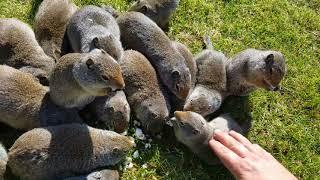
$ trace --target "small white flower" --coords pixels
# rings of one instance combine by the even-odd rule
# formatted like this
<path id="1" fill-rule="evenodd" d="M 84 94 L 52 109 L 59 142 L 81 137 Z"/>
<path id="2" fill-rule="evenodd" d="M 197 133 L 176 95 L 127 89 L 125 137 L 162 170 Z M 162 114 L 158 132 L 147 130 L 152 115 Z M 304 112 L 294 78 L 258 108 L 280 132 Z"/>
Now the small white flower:
<path id="1" fill-rule="evenodd" d="M 148 168 L 147 164 L 146 163 L 142 165 L 143 170 L 144 169 Z"/>
<path id="2" fill-rule="evenodd" d="M 150 143 L 146 143 L 145 145 L 145 149 L 151 148 L 151 144 Z"/>
<path id="3" fill-rule="evenodd" d="M 130 162 L 126 167 L 128 169 L 134 168 L 133 167 L 133 163 Z"/>
<path id="4" fill-rule="evenodd" d="M 146 138 L 141 129 L 140 128 L 136 128 L 135 134 L 136 138 L 137 138 L 141 140 L 145 140 Z"/>
<path id="5" fill-rule="evenodd" d="M 151 137 L 149 140 L 148 138 L 148 142 L 151 143 L 152 141 Z"/>
<path id="6" fill-rule="evenodd" d="M 166 120 L 166 124 L 171 127 L 173 127 L 173 125 L 171 121 L 171 120 L 167 121 Z"/>
<path id="7" fill-rule="evenodd" d="M 134 158 L 138 158 L 139 157 L 139 153 L 137 149 L 133 154 L 132 157 Z"/>

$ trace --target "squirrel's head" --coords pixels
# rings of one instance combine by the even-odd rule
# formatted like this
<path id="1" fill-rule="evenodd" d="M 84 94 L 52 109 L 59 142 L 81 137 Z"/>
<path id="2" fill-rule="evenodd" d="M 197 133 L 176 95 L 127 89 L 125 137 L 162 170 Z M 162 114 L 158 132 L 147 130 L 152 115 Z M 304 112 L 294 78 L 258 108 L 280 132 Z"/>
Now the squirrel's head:
<path id="1" fill-rule="evenodd" d="M 284 76 L 286 72 L 285 58 L 284 57 L 280 52 L 272 51 L 261 51 L 261 53 L 250 60 L 247 65 L 248 65 L 247 79 L 249 82 L 257 87 L 272 91 L 276 91 L 280 89 L 280 83 Z"/>
<path id="2" fill-rule="evenodd" d="M 80 60 L 74 66 L 72 71 L 74 77 L 81 87 L 86 91 L 91 94 L 95 96 L 103 96 L 107 95 L 108 91 L 112 90 L 113 91 L 121 89 L 125 86 L 121 71 L 120 66 L 114 59 L 103 50 L 95 49 L 89 53 L 83 54 Z"/>
<path id="3" fill-rule="evenodd" d="M 141 121 L 144 126 L 144 130 L 154 134 L 157 133 L 161 132 L 166 120 L 168 119 L 169 115 L 169 111 L 166 105 L 162 105 L 151 101 L 152 100 L 146 100 L 141 103 L 141 104 L 136 110 L 136 114 L 137 118 Z"/>
<path id="4" fill-rule="evenodd" d="M 188 141 L 197 140 L 201 139 L 202 138 L 206 138 L 205 135 L 206 129 L 208 125 L 205 119 L 199 114 L 194 112 L 188 111 L 175 111 L 174 116 L 170 121 L 172 122 L 176 137 L 181 141 L 188 143 Z"/>
<path id="5" fill-rule="evenodd" d="M 134 11 L 142 13 L 149 17 L 153 17 L 157 15 L 158 14 L 157 11 L 159 8 L 160 7 L 159 4 L 155 3 L 153 4 L 149 2 L 151 1 L 145 0 L 138 0 L 131 6 L 130 11 Z"/>
<path id="6" fill-rule="evenodd" d="M 202 116 L 206 116 L 214 112 L 220 108 L 222 101 L 222 99 L 221 94 L 216 91 L 211 90 L 211 91 L 201 86 L 196 86 L 196 87 L 191 93 L 185 102 L 183 110 L 186 111 L 191 111 L 196 112 L 202 115 Z"/>
<path id="7" fill-rule="evenodd" d="M 136 146 L 136 145 L 133 138 L 132 139 L 128 137 L 124 136 L 112 131 L 109 131 L 108 134 L 108 138 L 110 146 L 104 148 L 109 148 L 110 156 L 108 157 L 112 157 L 112 159 L 116 162 L 117 162 L 123 158 L 132 148 Z"/>
<path id="8" fill-rule="evenodd" d="M 108 53 L 111 56 L 117 61 L 119 61 L 123 54 L 123 48 L 121 43 L 120 40 L 113 35 L 108 33 L 106 34 L 99 36 L 93 38 L 92 43 L 92 49 L 101 49 Z"/>
<path id="9" fill-rule="evenodd" d="M 162 76 L 162 79 L 171 92 L 177 97 L 182 100 L 185 100 L 187 97 L 191 88 L 191 76 L 190 71 L 184 62 L 184 58 L 180 55 L 175 58 L 179 58 L 181 59 L 177 62 L 183 62 L 179 64 L 177 63 L 172 67 L 166 67 L 169 69 L 165 69 Z"/>

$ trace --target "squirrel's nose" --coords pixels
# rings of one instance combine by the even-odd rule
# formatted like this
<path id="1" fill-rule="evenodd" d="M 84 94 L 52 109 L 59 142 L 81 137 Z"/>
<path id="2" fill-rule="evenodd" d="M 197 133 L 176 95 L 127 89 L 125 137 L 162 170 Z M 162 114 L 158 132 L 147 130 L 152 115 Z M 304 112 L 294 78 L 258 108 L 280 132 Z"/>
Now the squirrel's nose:
<path id="1" fill-rule="evenodd" d="M 280 90 L 280 86 L 275 86 L 277 87 L 274 87 L 273 91 L 279 91 Z"/>

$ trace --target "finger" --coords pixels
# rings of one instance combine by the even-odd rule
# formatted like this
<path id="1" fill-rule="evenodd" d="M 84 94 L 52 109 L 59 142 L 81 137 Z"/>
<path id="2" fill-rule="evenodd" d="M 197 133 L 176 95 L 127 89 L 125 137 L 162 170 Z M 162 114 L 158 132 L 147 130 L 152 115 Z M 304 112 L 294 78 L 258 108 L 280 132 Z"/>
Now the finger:
<path id="1" fill-rule="evenodd" d="M 222 162 L 227 169 L 229 169 L 230 172 L 235 175 L 237 171 L 238 168 L 237 168 L 240 161 L 240 157 L 232 151 L 226 147 L 218 141 L 211 139 L 209 142 L 209 144 L 210 148 L 214 151 L 217 156 Z"/>
<path id="2" fill-rule="evenodd" d="M 252 143 L 245 137 L 239 133 L 236 132 L 232 130 L 229 132 L 230 137 L 231 136 L 239 142 L 243 144 L 244 145 L 252 145 Z"/>
<path id="3" fill-rule="evenodd" d="M 227 133 L 223 132 L 219 130 L 216 130 L 214 134 L 214 139 L 220 142 L 229 149 L 231 150 L 239 156 L 243 158 L 247 156 L 250 152 L 248 150 L 244 145 L 240 143 L 232 137 Z"/>
<path id="4" fill-rule="evenodd" d="M 253 146 L 255 149 L 257 153 L 257 155 L 258 155 L 263 158 L 268 159 L 272 158 L 274 157 L 259 145 L 257 144 L 253 144 Z"/>
<path id="5" fill-rule="evenodd" d="M 253 145 L 247 138 L 240 134 L 232 130 L 229 133 L 229 135 L 242 144 L 251 152 L 256 153 L 256 149 L 253 146 Z"/>

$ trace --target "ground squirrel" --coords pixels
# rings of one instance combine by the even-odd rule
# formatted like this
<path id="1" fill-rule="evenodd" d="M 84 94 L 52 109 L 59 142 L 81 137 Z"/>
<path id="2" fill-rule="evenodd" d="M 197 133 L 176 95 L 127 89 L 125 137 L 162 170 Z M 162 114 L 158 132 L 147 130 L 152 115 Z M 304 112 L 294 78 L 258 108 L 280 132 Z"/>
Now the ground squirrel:
<path id="1" fill-rule="evenodd" d="M 53 58 L 57 61 L 61 56 L 61 50 L 66 29 L 66 27 L 71 17 L 77 9 L 76 5 L 68 0 L 43 0 L 38 9 L 37 13 L 35 17 L 34 27 L 36 38 L 46 54 Z"/>
<path id="2" fill-rule="evenodd" d="M 122 45 L 120 41 L 120 32 L 119 27 L 114 17 L 106 10 L 102 8 L 95 6 L 90 5 L 84 7 L 76 12 L 72 17 L 67 27 L 68 38 L 70 42 L 71 46 L 75 52 L 82 52 L 86 53 L 96 48 L 105 50 L 109 54 L 118 61 L 121 58 L 123 51 Z"/>
<path id="3" fill-rule="evenodd" d="M 97 120 L 104 122 L 106 126 L 107 126 L 109 130 L 113 130 L 118 133 L 122 133 L 126 131 L 127 130 L 129 126 L 130 114 L 130 107 L 125 94 L 123 91 L 115 91 L 117 92 L 112 92 L 107 96 L 102 97 L 98 97 L 91 103 L 87 107 L 92 114 L 97 118 Z"/>
<path id="4" fill-rule="evenodd" d="M 75 109 L 66 109 L 58 106 L 51 102 L 50 98 L 48 96 L 48 87 L 43 86 L 32 77 L 32 75 L 20 71 L 11 67 L 4 65 L 0 65 L 0 121 L 14 128 L 28 130 L 37 127 L 41 126 L 62 124 L 66 123 L 75 122 L 82 122 L 82 120 Z"/>
<path id="5" fill-rule="evenodd" d="M 129 10 L 134 11 L 140 12 L 144 14 L 155 22 L 156 22 L 157 25 L 163 29 L 167 30 L 168 28 L 169 21 L 171 16 L 176 10 L 179 4 L 179 0 L 137 0 L 132 6 Z"/>
<path id="6" fill-rule="evenodd" d="M 187 96 L 191 87 L 191 78 L 190 71 L 185 63 L 184 57 L 173 46 L 171 41 L 161 29 L 150 19 L 141 13 L 137 12 L 128 12 L 120 15 L 117 19 L 120 28 L 121 34 L 121 40 L 124 46 L 128 49 L 133 49 L 138 51 L 142 53 L 151 63 L 157 72 L 161 79 L 163 84 L 174 94 L 180 99 L 184 100 Z"/>
<path id="7" fill-rule="evenodd" d="M 222 94 L 226 91 L 227 87 L 227 83 L 226 66 L 227 60 L 226 56 L 222 53 L 214 50 L 210 39 L 206 36 L 205 42 L 208 48 L 199 53 L 195 58 L 197 66 L 196 86 L 193 90 L 188 97 L 184 106 L 184 111 L 193 111 L 199 113 L 204 116 L 208 115 L 214 112 L 220 108 L 222 102 L 224 97 Z"/>
<path id="8" fill-rule="evenodd" d="M 27 132 L 18 138 L 9 151 L 9 159 L 8 164 L 14 174 L 23 179 L 32 179 L 36 180 L 41 179 L 60 179 L 77 175 L 75 174 L 80 174 L 92 172 L 96 168 L 114 165 L 118 163 L 134 145 L 133 141 L 127 137 L 118 134 L 112 131 L 101 130 L 90 127 L 84 124 L 70 124 L 66 125 L 53 126 L 42 128 L 37 128 Z"/>
<path id="9" fill-rule="evenodd" d="M 228 63 L 226 68 L 227 74 L 227 91 L 228 95 L 232 95 L 243 96 L 247 95 L 251 92 L 258 88 L 262 88 L 267 90 L 274 91 L 279 90 L 279 85 L 286 72 L 285 58 L 280 52 L 268 50 L 247 49 L 239 53 L 233 58 Z"/>
<path id="10" fill-rule="evenodd" d="M 164 96 L 161 91 L 161 87 L 157 78 L 156 72 L 148 60 L 140 53 L 136 51 L 132 50 L 125 51 L 122 59 L 120 63 L 125 81 L 126 87 L 124 90 L 131 108 L 135 115 L 141 122 L 145 130 L 152 133 L 157 133 L 161 131 L 166 119 L 168 118 L 170 109 L 168 105 Z"/>
<path id="11" fill-rule="evenodd" d="M 8 162 L 8 156 L 5 148 L 0 142 L 0 180 L 3 180 L 4 178 L 4 174 L 6 170 L 7 160 Z"/>
<path id="12" fill-rule="evenodd" d="M 48 86 L 48 76 L 49 72 L 53 69 L 55 62 L 53 58 L 47 56 L 36 40 L 35 35 L 32 29 L 26 24 L 16 19 L 10 18 L 0 18 L 0 64 L 4 64 L 21 70 L 32 74 L 39 79 L 40 83 Z"/>
<path id="13" fill-rule="evenodd" d="M 248 49 L 240 53 L 230 60 L 228 60 L 224 54 L 213 49 L 210 39 L 206 37 L 206 41 L 208 49 L 201 52 L 195 59 L 196 59 L 198 71 L 197 76 L 196 88 L 189 96 L 184 106 L 184 110 L 197 112 L 204 116 L 208 115 L 219 109 L 223 100 L 230 95 L 242 96 L 247 95 L 254 90 L 258 88 L 263 88 L 269 90 L 278 90 L 280 82 L 284 76 L 286 71 L 284 56 L 280 52 L 264 50 Z"/>
<path id="14" fill-rule="evenodd" d="M 209 123 L 199 114 L 194 112 L 188 111 L 175 111 L 175 117 L 171 119 L 173 126 L 176 138 L 182 143 L 188 147 L 193 152 L 204 161 L 210 164 L 217 164 L 219 161 L 212 151 L 208 146 L 208 142 L 213 135 L 214 129 L 219 129 L 223 131 L 227 131 L 234 130 L 238 132 L 242 133 L 241 127 L 229 116 L 225 114 L 214 119 Z"/>
<path id="15" fill-rule="evenodd" d="M 65 178 L 64 180 L 118 180 L 120 179 L 119 174 L 117 170 L 105 169 L 104 170 L 98 171 L 93 172 L 87 175 L 74 177 Z"/>
<path id="16" fill-rule="evenodd" d="M 74 53 L 68 54 L 60 58 L 52 72 L 50 79 L 50 96 L 54 103 L 60 106 L 71 108 L 73 107 L 82 108 L 93 101 L 96 96 L 105 96 L 110 89 L 115 90 L 124 88 L 124 82 L 119 64 L 109 55 L 103 50 L 95 49 L 88 53 Z"/>
<path id="17" fill-rule="evenodd" d="M 186 66 L 187 66 L 190 72 L 191 78 L 191 87 L 189 93 L 189 94 L 193 91 L 195 84 L 196 80 L 197 70 L 196 62 L 194 59 L 192 54 L 189 49 L 185 45 L 181 43 L 176 41 L 172 41 L 172 44 L 183 57 L 184 57 Z M 168 98 L 170 102 L 172 108 L 170 109 L 173 111 L 179 110 L 183 110 L 183 107 L 185 103 L 186 99 L 180 99 L 178 98 L 173 94 L 169 91 L 166 91 L 166 95 Z"/>

